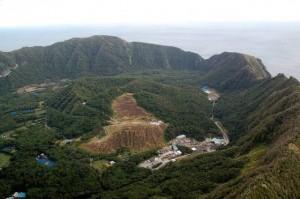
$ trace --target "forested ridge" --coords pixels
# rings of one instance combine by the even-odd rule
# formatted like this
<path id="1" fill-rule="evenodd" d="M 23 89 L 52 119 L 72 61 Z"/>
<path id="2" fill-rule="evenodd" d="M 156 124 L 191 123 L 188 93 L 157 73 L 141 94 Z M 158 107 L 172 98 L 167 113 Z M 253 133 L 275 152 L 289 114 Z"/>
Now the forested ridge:
<path id="1" fill-rule="evenodd" d="M 36 83 L 40 83 L 46 80 L 56 81 L 60 79 L 75 79 L 84 76 L 92 76 L 99 75 L 103 76 L 121 74 L 127 72 L 144 71 L 157 69 L 161 70 L 196 71 L 200 71 L 206 73 L 206 81 L 214 85 L 218 84 L 222 88 L 243 88 L 251 85 L 257 80 L 259 80 L 271 77 L 262 62 L 255 57 L 243 54 L 226 52 L 212 57 L 206 60 L 196 53 L 184 51 L 178 48 L 174 47 L 151 44 L 136 42 L 127 42 L 119 38 L 110 36 L 94 36 L 87 38 L 75 38 L 44 47 L 28 47 L 10 52 L 0 52 L 0 75 L 9 69 L 9 75 L 0 78 L 0 88 L 2 92 L 29 84 Z"/>

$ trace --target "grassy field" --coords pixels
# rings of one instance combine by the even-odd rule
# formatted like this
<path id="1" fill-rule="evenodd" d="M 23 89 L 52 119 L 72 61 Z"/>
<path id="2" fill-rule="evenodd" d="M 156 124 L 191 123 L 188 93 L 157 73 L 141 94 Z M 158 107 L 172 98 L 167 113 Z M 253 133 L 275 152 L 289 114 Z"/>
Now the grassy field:
<path id="1" fill-rule="evenodd" d="M 0 154 L 0 168 L 3 168 L 8 166 L 9 165 L 10 157 L 11 156 L 1 153 Z"/>
<path id="2" fill-rule="evenodd" d="M 105 170 L 110 166 L 108 161 L 104 160 L 96 160 L 98 161 L 93 161 L 91 166 L 99 171 L 103 171 Z"/>
<path id="3" fill-rule="evenodd" d="M 252 169 L 255 169 L 256 165 L 257 167 L 258 162 L 257 162 L 262 156 L 266 151 L 267 150 L 267 146 L 265 145 L 259 145 L 251 150 L 246 156 L 246 157 L 248 160 L 248 161 L 245 165 L 243 169 L 241 170 L 241 174 L 245 174 Z"/>

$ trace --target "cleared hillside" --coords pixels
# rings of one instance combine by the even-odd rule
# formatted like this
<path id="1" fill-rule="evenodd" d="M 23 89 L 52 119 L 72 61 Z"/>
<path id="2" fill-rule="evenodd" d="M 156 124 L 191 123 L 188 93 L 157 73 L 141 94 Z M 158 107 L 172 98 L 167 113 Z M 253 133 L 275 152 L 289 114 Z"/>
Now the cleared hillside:
<path id="1" fill-rule="evenodd" d="M 112 104 L 113 116 L 111 120 L 109 125 L 104 127 L 105 132 L 105 136 L 100 139 L 96 137 L 92 138 L 89 142 L 83 144 L 82 148 L 86 149 L 89 151 L 99 153 L 109 153 L 114 152 L 122 148 L 128 148 L 129 150 L 138 151 L 148 150 L 162 146 L 164 141 L 164 137 L 163 133 L 166 126 L 163 122 L 158 120 L 141 108 L 137 104 L 134 98 L 133 99 L 133 94 L 125 93 L 114 100 Z"/>
<path id="2" fill-rule="evenodd" d="M 214 124 L 209 118 L 210 117 L 211 105 L 207 99 L 206 95 L 200 92 L 199 88 L 189 87 L 185 86 L 191 81 L 198 82 L 191 79 L 189 73 L 184 74 L 176 73 L 168 73 L 163 72 L 154 74 L 150 73 L 145 76 L 145 74 L 126 75 L 102 78 L 84 78 L 76 81 L 70 82 L 68 86 L 51 94 L 47 100 L 48 126 L 57 129 L 61 137 L 70 138 L 95 134 L 104 135 L 103 127 L 107 125 L 113 113 L 111 105 L 114 99 L 124 93 L 133 93 L 138 105 L 157 118 L 169 124 L 164 135 L 166 139 L 171 139 L 184 132 L 188 136 L 201 140 L 208 134 L 213 134 L 218 132 Z M 179 86 L 177 81 L 174 81 L 174 77 L 181 78 Z M 164 81 L 166 83 L 159 83 Z"/>

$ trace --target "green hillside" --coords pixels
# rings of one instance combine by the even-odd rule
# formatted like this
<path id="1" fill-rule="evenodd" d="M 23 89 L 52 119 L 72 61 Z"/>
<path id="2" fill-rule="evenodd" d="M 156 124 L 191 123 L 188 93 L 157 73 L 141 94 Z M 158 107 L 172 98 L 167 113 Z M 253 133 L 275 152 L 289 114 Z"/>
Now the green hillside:
<path id="1" fill-rule="evenodd" d="M 187 52 L 175 47 L 157 45 L 135 42 L 127 42 L 117 37 L 105 36 L 95 36 L 87 38 L 76 38 L 44 47 L 29 47 L 7 53 L 0 53 L 0 73 L 17 64 L 18 67 L 7 76 L 0 78 L 0 87 L 3 92 L 10 88 L 17 88 L 28 84 L 44 82 L 46 80 L 56 81 L 64 78 L 73 79 L 84 76 L 105 75 L 114 75 L 126 72 L 144 71 L 157 69 L 200 71 L 206 74 L 203 78 L 204 82 L 219 86 L 221 88 L 240 88 L 248 86 L 257 80 L 265 79 L 270 77 L 262 62 L 251 56 L 234 53 L 226 53 L 214 56 L 208 60 L 204 60 L 200 55 L 191 52 Z"/>
<path id="2" fill-rule="evenodd" d="M 128 92 L 133 93 L 139 105 L 143 107 L 157 117 L 169 124 L 166 134 L 166 138 L 169 139 L 183 133 L 199 139 L 203 139 L 207 132 L 216 133 L 217 131 L 213 123 L 209 120 L 211 107 L 207 99 L 206 95 L 202 94 L 198 88 L 190 88 L 179 86 L 164 76 L 161 77 L 157 74 L 153 76 L 149 75 L 147 80 L 136 74 L 134 78 L 130 76 L 98 78 L 86 78 L 76 81 L 68 87 L 56 93 L 47 101 L 48 107 L 48 125 L 57 128 L 63 136 L 70 138 L 89 133 L 101 133 L 102 127 L 106 125 L 112 114 L 110 105 L 113 99 L 122 94 Z M 162 78 L 166 83 L 157 83 Z M 177 76 L 183 78 L 185 76 L 178 73 Z"/>
<path id="3" fill-rule="evenodd" d="M 214 87 L 217 87 L 223 90 L 235 89 L 245 88 L 251 86 L 255 82 L 270 78 L 271 76 L 269 72 L 266 69 L 261 60 L 255 57 L 248 55 L 237 53 L 224 52 L 224 53 L 217 55 L 213 56 L 206 61 L 207 67 L 211 69 L 208 72 L 205 76 L 205 80 Z"/>
<path id="4" fill-rule="evenodd" d="M 0 154 L 2 158 L 2 167 L 0 171 L 0 198 L 5 198 L 17 191 L 26 191 L 27 198 L 106 199 L 132 199 L 207 199 L 236 198 L 259 199 L 300 198 L 300 85 L 298 80 L 280 74 L 272 78 L 260 60 L 252 56 L 236 53 L 223 53 L 204 60 L 199 55 L 181 50 L 177 48 L 134 42 L 127 42 L 119 38 L 106 36 L 95 36 L 90 38 L 69 40 L 44 47 L 33 47 L 0 54 L 0 72 L 10 70 L 10 74 L 0 76 Z M 167 163 L 165 167 L 155 170 L 146 169 L 137 166 L 142 162 L 158 154 L 156 150 L 134 152 L 126 148 L 121 148 L 110 154 L 89 153 L 80 147 L 92 138 L 102 138 L 105 133 L 103 127 L 108 125 L 113 115 L 112 102 L 119 96 L 125 93 L 132 93 L 138 105 L 157 118 L 167 124 L 164 133 L 165 143 L 182 133 L 201 142 L 206 137 L 220 137 L 220 133 L 211 118 L 212 104 L 201 88 L 206 85 L 218 90 L 221 98 L 215 103 L 214 116 L 227 129 L 230 141 L 229 145 L 218 146 L 215 151 L 186 154 L 183 147 L 184 157 Z M 52 164 L 42 164 L 37 160 L 41 153 L 46 154 Z M 18 88 L 27 85 L 22 93 Z M 42 87 L 40 90 L 29 90 L 35 87 Z M 44 87 L 38 84 L 46 82 Z"/>
<path id="5" fill-rule="evenodd" d="M 300 145 L 299 134 L 300 125 L 299 121 L 300 111 L 300 86 L 298 81 L 292 78 L 287 78 L 282 75 L 279 75 L 273 79 L 260 84 L 240 94 L 237 94 L 233 97 L 240 100 L 234 100 L 232 95 L 232 106 L 228 108 L 224 108 L 224 121 L 227 121 L 227 126 L 231 126 L 233 138 L 235 138 L 235 145 L 239 146 L 240 150 L 239 154 L 240 158 L 245 158 L 249 161 L 244 170 L 245 172 L 239 178 L 221 186 L 212 193 L 204 198 L 267 198 L 296 198 L 300 197 L 299 186 L 300 172 L 299 149 Z M 226 120 L 225 114 L 233 115 L 230 120 Z M 236 120 L 233 118 L 241 118 Z"/>

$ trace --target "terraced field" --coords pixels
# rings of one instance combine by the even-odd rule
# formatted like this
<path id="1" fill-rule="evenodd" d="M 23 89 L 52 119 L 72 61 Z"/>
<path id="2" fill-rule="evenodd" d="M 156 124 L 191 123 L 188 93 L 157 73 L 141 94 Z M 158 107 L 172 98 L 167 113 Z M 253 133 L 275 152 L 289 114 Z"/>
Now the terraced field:
<path id="1" fill-rule="evenodd" d="M 133 96 L 133 94 L 129 93 L 125 93 L 114 100 L 112 104 L 112 108 L 114 113 L 109 125 L 104 127 L 105 133 L 106 134 L 103 138 L 99 138 L 95 137 L 90 140 L 86 143 L 82 144 L 83 148 L 89 151 L 99 153 L 108 153 L 113 152 L 121 148 L 127 148 L 133 151 L 141 151 L 156 148 L 162 146 L 164 142 L 163 133 L 167 125 L 161 121 L 157 120 L 155 117 L 148 113 L 142 108 L 138 106 Z"/>

